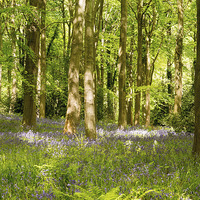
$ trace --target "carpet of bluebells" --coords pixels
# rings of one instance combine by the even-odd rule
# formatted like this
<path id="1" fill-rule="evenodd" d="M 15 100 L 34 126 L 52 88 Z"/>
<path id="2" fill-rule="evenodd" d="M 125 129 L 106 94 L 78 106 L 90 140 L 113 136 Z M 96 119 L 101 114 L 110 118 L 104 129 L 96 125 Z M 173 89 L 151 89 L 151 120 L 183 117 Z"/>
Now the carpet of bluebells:
<path id="1" fill-rule="evenodd" d="M 62 134 L 64 124 L 64 120 L 38 119 L 36 131 L 23 131 L 21 125 L 21 117 L 9 115 L 11 116 L 0 115 L 0 199 L 44 199 L 107 200 L 142 199 L 142 200 L 155 199 L 200 199 L 200 167 L 199 162 L 193 160 L 191 154 L 193 138 L 193 134 L 189 133 L 175 133 L 170 128 L 144 129 L 137 127 L 129 127 L 124 130 L 119 130 L 116 124 L 106 124 L 102 122 L 97 125 L 97 134 L 98 136 L 96 141 L 89 141 L 84 136 L 84 126 L 83 121 L 78 128 L 78 133 L 76 137 L 72 138 Z"/>

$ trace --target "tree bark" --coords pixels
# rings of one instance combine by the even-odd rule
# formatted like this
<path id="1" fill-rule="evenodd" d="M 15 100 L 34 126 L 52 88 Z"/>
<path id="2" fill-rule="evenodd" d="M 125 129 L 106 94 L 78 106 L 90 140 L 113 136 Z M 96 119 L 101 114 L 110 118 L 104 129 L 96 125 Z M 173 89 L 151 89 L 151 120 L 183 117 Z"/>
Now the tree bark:
<path id="1" fill-rule="evenodd" d="M 129 86 L 129 94 L 130 96 L 128 100 L 128 104 L 127 119 L 127 124 L 132 126 L 133 124 L 133 111 L 132 113 L 133 105 L 133 88 L 132 90 L 133 84 L 133 65 L 132 67 L 133 59 L 133 43 L 134 39 L 133 37 L 135 36 L 132 36 L 130 46 L 130 62 L 128 66 L 127 67 L 128 78 Z"/>
<path id="2" fill-rule="evenodd" d="M 32 17 L 29 18 L 26 29 L 27 33 L 26 34 L 27 45 L 29 49 L 28 50 L 26 57 L 25 73 L 24 78 L 24 102 L 23 119 L 22 124 L 25 128 L 29 128 L 34 129 L 36 126 L 36 94 L 38 66 L 37 67 L 38 62 L 39 46 L 39 39 L 40 34 L 38 24 L 36 20 L 37 19 L 34 19 L 39 17 L 37 13 L 36 16 Z M 30 0 L 30 6 L 36 7 L 35 8 L 35 13 L 39 11 L 36 10 L 39 8 L 39 2 L 34 0 Z"/>
<path id="3" fill-rule="evenodd" d="M 69 68 L 68 81 L 68 100 L 66 116 L 65 124 L 64 129 L 64 133 L 72 134 L 76 134 L 76 127 L 79 123 L 80 117 L 80 106 L 79 85 L 79 77 L 80 61 L 82 56 L 83 46 L 83 19 L 85 2 L 82 0 L 78 0 L 76 4 L 75 11 L 75 15 L 73 23 L 73 35 L 71 51 L 71 55 Z"/>
<path id="4" fill-rule="evenodd" d="M 46 12 L 46 0 L 42 0 L 42 2 L 41 9 L 42 7 L 41 16 L 41 63 L 40 61 L 41 68 L 40 79 L 41 77 L 40 84 L 40 118 L 45 118 L 46 93 L 46 32 L 45 28 Z"/>
<path id="5" fill-rule="evenodd" d="M 103 90 L 104 82 L 104 73 L 103 58 L 102 53 L 103 55 L 103 50 L 101 50 L 100 57 L 101 57 L 101 61 L 99 65 L 96 65 L 97 79 L 97 92 L 96 96 L 97 100 L 96 108 L 97 112 L 97 120 L 102 120 L 104 116 L 104 88 Z M 96 38 L 97 36 L 98 34 L 98 40 L 99 38 L 99 34 L 101 28 L 102 32 L 105 32 L 105 29 L 103 27 L 103 18 L 102 20 L 103 8 L 104 0 L 101 0 L 100 3 L 99 19 L 98 24 L 98 32 L 96 33 Z M 102 39 L 101 45 L 104 46 L 104 39 Z M 96 39 L 96 41 L 98 41 L 97 38 Z"/>
<path id="6" fill-rule="evenodd" d="M 169 114 L 173 113 L 172 112 L 172 109 L 171 100 L 173 92 L 172 83 L 172 59 L 171 50 L 172 49 L 168 48 L 167 61 L 167 74 L 168 84 L 168 88 L 169 104 L 168 102 L 169 106 L 168 104 Z M 170 41 L 171 39 L 171 31 L 172 33 L 171 26 L 171 20 L 167 25 L 167 40 Z M 171 10 L 170 10 L 168 15 L 167 13 L 167 18 L 169 15 Z"/>
<path id="7" fill-rule="evenodd" d="M 2 22 L 2 18 L 0 15 L 0 54 L 2 55 L 3 42 L 2 37 L 3 39 L 3 33 Z M 2 63 L 0 63 L 0 102 L 1 100 L 2 86 Z M 2 5 L 0 2 L 0 6 L 2 9 Z"/>
<path id="8" fill-rule="evenodd" d="M 178 10 L 178 30 L 176 42 L 175 55 L 175 99 L 174 110 L 174 114 L 180 114 L 181 110 L 182 92 L 182 68 L 183 64 L 182 63 L 183 45 L 183 7 L 183 0 L 177 0 Z"/>
<path id="9" fill-rule="evenodd" d="M 127 0 L 121 0 L 121 23 L 120 36 L 119 55 L 119 62 L 118 66 L 119 70 L 119 111 L 118 122 L 118 126 L 120 129 L 124 129 L 126 127 L 127 123 L 127 118 L 126 99 L 126 89 L 125 85 L 126 73 L 126 49 L 127 31 Z"/>
<path id="10" fill-rule="evenodd" d="M 140 108 L 141 94 L 140 89 L 137 89 L 141 86 L 142 74 L 142 41 L 143 37 L 142 30 L 142 14 L 143 0 L 138 0 L 138 14 L 137 18 L 138 24 L 138 50 L 137 67 L 137 87 L 135 93 L 136 93 L 135 98 L 135 114 L 134 123 L 135 125 L 139 125 L 140 123 Z"/>
<path id="11" fill-rule="evenodd" d="M 93 29 L 94 25 L 93 14 L 94 4 L 93 0 L 86 0 L 85 22 L 85 61 L 84 82 L 84 95 L 85 115 L 85 127 L 86 137 L 92 140 L 96 139 L 96 132 L 95 103 L 95 98 L 94 69 L 94 53 L 93 49 L 94 41 L 94 31 Z"/>
<path id="12" fill-rule="evenodd" d="M 195 131 L 194 136 L 193 147 L 192 151 L 194 156 L 200 156 L 200 100 L 199 102 L 200 96 L 200 56 L 199 58 L 200 52 L 200 0 L 196 0 L 197 10 L 197 51 L 196 58 L 197 56 L 197 61 L 195 69 L 195 106 Z"/>
<path id="13" fill-rule="evenodd" d="M 150 72 L 151 68 L 150 53 L 150 39 L 147 33 L 146 40 L 146 53 L 147 57 L 146 66 L 146 84 L 147 88 L 146 93 L 146 102 L 145 109 L 146 113 L 145 118 L 145 125 L 146 127 L 150 126 L 150 87 L 149 89 L 150 85 Z"/>

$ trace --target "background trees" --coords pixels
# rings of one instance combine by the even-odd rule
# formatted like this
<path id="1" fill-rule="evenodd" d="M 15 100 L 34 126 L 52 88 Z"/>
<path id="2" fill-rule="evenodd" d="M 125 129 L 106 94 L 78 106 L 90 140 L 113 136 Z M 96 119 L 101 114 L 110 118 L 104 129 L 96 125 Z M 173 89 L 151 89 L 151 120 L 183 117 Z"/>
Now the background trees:
<path id="1" fill-rule="evenodd" d="M 36 9 L 23 0 L 16 0 L 11 3 L 1 1 L 0 36 L 0 78 L 1 112 L 9 112 L 24 114 L 24 124 L 32 114 L 24 112 L 31 107 L 26 105 L 28 91 L 34 92 L 28 96 L 34 97 L 34 113 L 41 117 L 66 117 L 66 110 L 68 106 L 67 117 L 71 111 L 78 116 L 80 111 L 80 119 L 85 118 L 87 125 L 91 122 L 92 126 L 90 137 L 95 137 L 95 120 L 106 120 L 110 122 L 115 122 L 123 116 L 127 116 L 128 124 L 132 124 L 134 119 L 136 125 L 162 125 L 173 126 L 175 130 L 194 131 L 194 66 L 195 62 L 196 31 L 195 2 L 168 1 L 164 2 L 151 0 L 128 1 L 127 10 L 123 11 L 127 16 L 127 37 L 120 37 L 121 17 L 120 12 L 127 7 L 121 6 L 121 2 L 114 0 L 98 0 L 88 1 L 85 13 L 85 18 L 78 14 L 77 6 L 78 0 L 42 1 L 36 1 L 40 6 Z M 177 115 L 172 114 L 172 108 L 176 107 L 176 75 L 175 66 L 178 62 L 182 67 L 182 91 L 182 96 L 178 102 L 180 108 Z M 29 34 L 34 34 L 26 31 L 26 27 L 30 30 L 31 23 L 35 23 L 37 32 L 40 36 L 41 50 L 41 56 L 35 51 L 30 51 Z M 123 60 L 118 54 L 120 39 L 127 52 L 123 51 Z M 34 78 L 39 75 L 41 79 L 36 91 L 36 79 L 28 79 L 28 74 L 34 74 Z M 70 95 L 77 95 L 77 109 L 73 108 L 70 112 L 70 105 L 74 105 L 75 100 L 70 100 Z M 37 71 L 37 58 L 40 58 L 41 70 Z M 28 64 L 34 60 L 32 67 L 33 71 L 29 71 Z M 71 129 L 65 128 L 66 132 L 73 132 L 75 125 Z M 85 29 L 81 30 L 81 23 L 85 23 Z M 71 86 L 76 82 L 76 90 Z M 118 67 L 119 62 L 122 67 L 120 71 Z M 27 108 L 23 113 L 23 105 Z M 33 44 L 38 46 L 38 40 Z M 91 111 L 86 110 L 91 105 Z M 89 121 L 86 115 L 91 115 Z M 76 117 L 75 121 L 77 125 L 78 117 Z M 184 34 L 181 30 L 184 25 Z M 184 7 L 184 15 L 181 14 Z M 75 68 L 76 76 L 73 74 Z M 82 38 L 77 38 L 78 34 Z M 82 43 L 84 47 L 81 51 Z M 124 125 L 127 120 L 123 120 Z M 123 99 L 121 94 L 123 90 Z"/>
<path id="2" fill-rule="evenodd" d="M 193 154 L 196 155 L 200 155 L 200 119 L 200 100 L 199 102 L 200 96 L 200 56 L 199 58 L 200 50 L 200 1 L 198 0 L 196 1 L 197 9 L 197 62 L 195 68 L 195 132 L 193 146 Z"/>

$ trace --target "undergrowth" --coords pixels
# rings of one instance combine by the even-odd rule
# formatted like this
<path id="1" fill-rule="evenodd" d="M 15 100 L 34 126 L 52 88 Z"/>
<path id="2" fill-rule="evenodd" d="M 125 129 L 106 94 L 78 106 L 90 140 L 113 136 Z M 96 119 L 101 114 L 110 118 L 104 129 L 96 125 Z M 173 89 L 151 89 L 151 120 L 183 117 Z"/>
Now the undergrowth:
<path id="1" fill-rule="evenodd" d="M 97 126 L 98 137 L 96 141 L 88 141 L 84 136 L 84 128 L 82 123 L 78 129 L 79 134 L 73 140 L 62 134 L 63 121 L 44 120 L 38 121 L 37 132 L 29 131 L 25 132 L 21 130 L 20 123 L 20 118 L 15 116 L 6 116 L 0 115 L 0 199 L 43 199 L 106 200 L 145 199 L 143 200 L 158 199 L 200 199 L 200 168 L 199 163 L 193 160 L 191 156 L 192 142 L 192 134 L 177 134 L 168 130 L 155 130 L 149 136 L 150 130 L 144 130 L 131 127 L 123 131 L 117 129 L 116 125 L 110 124 L 101 124 Z"/>

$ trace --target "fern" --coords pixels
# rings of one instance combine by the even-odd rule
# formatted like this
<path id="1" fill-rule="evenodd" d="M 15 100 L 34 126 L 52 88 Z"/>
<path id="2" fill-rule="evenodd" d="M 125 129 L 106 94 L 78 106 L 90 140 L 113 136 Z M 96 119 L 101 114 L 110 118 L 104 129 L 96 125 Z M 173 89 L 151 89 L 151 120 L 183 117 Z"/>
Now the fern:
<path id="1" fill-rule="evenodd" d="M 102 195 L 97 199 L 100 200 L 119 200 L 121 197 L 120 196 L 123 196 L 121 195 L 119 196 L 119 195 L 120 189 L 121 188 L 117 187 L 112 189 L 110 191 L 104 195 Z"/>

